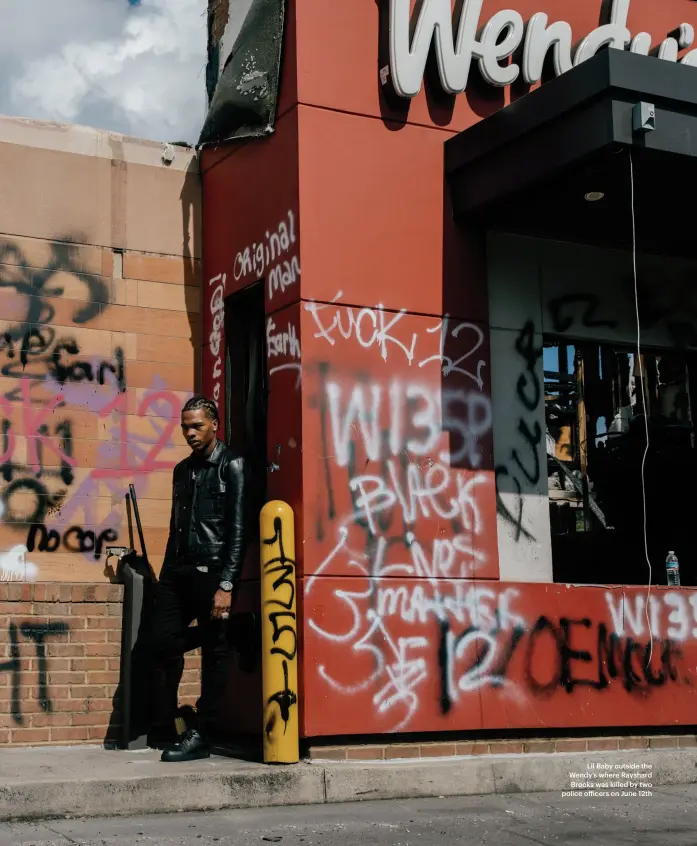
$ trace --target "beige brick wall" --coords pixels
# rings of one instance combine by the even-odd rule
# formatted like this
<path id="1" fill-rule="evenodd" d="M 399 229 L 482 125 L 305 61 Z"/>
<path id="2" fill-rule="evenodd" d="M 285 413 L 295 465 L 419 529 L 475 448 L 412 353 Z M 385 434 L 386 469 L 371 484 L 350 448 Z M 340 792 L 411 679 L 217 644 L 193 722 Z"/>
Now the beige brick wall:
<path id="1" fill-rule="evenodd" d="M 104 555 L 107 544 L 130 545 L 124 497 L 130 483 L 136 486 L 151 563 L 159 571 L 167 539 L 173 465 L 188 453 L 178 428 L 181 405 L 195 388 L 199 345 L 200 255 L 200 196 L 197 160 L 191 151 L 177 147 L 171 166 L 162 162 L 162 145 L 83 128 L 0 117 L 0 170 L 3 174 L 3 202 L 0 206 L 0 744 L 97 742 L 112 739 L 120 718 L 113 700 L 119 678 L 122 588 L 110 584 Z M 199 657 L 188 655 L 181 700 L 192 702 L 198 694 Z M 37 652 L 37 638 L 43 642 L 43 658 Z"/>
<path id="2" fill-rule="evenodd" d="M 79 128 L 0 118 L 0 168 L 5 174 L 0 219 L 0 582 L 105 582 L 104 546 L 129 543 L 124 496 L 130 482 L 136 485 L 151 561 L 159 569 L 166 544 L 173 465 L 188 453 L 178 427 L 180 406 L 195 388 L 199 339 L 200 285 L 199 254 L 200 214 L 197 160 L 191 151 L 179 147 L 170 167 L 161 160 L 162 145 Z"/>

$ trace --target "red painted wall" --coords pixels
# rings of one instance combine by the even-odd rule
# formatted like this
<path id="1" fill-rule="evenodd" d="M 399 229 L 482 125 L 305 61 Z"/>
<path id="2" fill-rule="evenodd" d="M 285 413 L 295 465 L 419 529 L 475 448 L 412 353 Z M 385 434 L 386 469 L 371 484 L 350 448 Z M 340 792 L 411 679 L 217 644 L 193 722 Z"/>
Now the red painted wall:
<path id="1" fill-rule="evenodd" d="M 486 584 L 469 581 L 386 579 L 371 582 L 366 567 L 353 578 L 318 578 L 308 580 L 305 592 L 306 654 L 317 656 L 319 667 L 305 667 L 305 729 L 308 735 L 522 728 L 545 730 L 566 727 L 676 725 L 694 725 L 697 598 L 695 591 L 654 589 L 647 605 L 645 588 L 621 589 L 523 584 Z M 653 638 L 648 635 L 647 607 Z"/>
<path id="2" fill-rule="evenodd" d="M 443 172 L 444 140 L 527 92 L 472 86 L 465 94 L 447 100 L 427 88 L 400 109 L 386 102 L 379 81 L 380 3 L 373 0 L 290 0 L 278 131 L 271 138 L 203 153 L 204 227 L 203 385 L 211 395 L 221 392 L 224 339 L 216 319 L 223 297 L 258 279 L 265 279 L 270 384 L 268 454 L 277 466 L 269 476 L 269 498 L 283 498 L 295 508 L 299 612 L 301 725 L 304 736 L 457 729 L 692 723 L 691 663 L 694 598 L 690 592 L 657 594 L 652 607 L 655 640 L 650 670 L 639 666 L 648 634 L 640 619 L 641 592 L 629 591 L 624 630 L 616 623 L 621 591 L 498 582 L 495 485 L 493 480 L 487 297 L 482 245 L 452 224 Z M 485 0 L 482 22 L 501 8 L 515 7 L 527 19 L 538 10 L 571 23 L 577 41 L 600 23 L 601 1 Z M 634 34 L 645 28 L 659 42 L 683 20 L 697 24 L 697 14 L 689 0 L 632 0 L 628 25 Z M 259 578 L 252 561 L 246 577 Z"/>

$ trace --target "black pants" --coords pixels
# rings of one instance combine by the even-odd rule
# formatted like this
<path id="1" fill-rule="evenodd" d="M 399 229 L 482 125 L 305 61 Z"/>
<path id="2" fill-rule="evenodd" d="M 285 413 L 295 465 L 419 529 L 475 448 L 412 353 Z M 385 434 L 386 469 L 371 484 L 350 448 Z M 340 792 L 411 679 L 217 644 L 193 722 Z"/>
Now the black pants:
<path id="1" fill-rule="evenodd" d="M 203 573 L 190 564 L 169 566 L 162 571 L 157 589 L 153 628 L 154 654 L 160 682 L 165 687 L 164 698 L 160 697 L 158 710 L 167 712 L 156 714 L 157 722 L 172 723 L 177 705 L 177 691 L 183 670 L 183 655 L 188 651 L 202 647 L 202 672 L 201 695 L 197 703 L 200 730 L 208 732 L 214 727 L 227 683 L 229 646 L 227 621 L 211 619 L 214 595 L 218 589 L 220 578 L 216 572 Z M 191 627 L 192 620 L 197 620 L 198 625 Z"/>

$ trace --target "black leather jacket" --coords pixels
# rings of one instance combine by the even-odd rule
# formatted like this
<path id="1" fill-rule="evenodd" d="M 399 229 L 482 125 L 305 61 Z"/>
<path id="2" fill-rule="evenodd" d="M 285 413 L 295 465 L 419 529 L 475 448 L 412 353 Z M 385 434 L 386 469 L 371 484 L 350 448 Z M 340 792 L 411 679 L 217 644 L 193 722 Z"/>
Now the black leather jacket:
<path id="1" fill-rule="evenodd" d="M 169 536 L 163 568 L 178 564 L 206 565 L 212 572 L 218 571 L 220 580 L 227 580 L 236 583 L 241 575 L 244 554 L 245 502 L 245 466 L 243 458 L 218 441 L 210 457 L 202 460 L 191 456 L 176 465 L 173 475 L 173 494 Z M 192 480 L 192 470 L 196 474 Z"/>

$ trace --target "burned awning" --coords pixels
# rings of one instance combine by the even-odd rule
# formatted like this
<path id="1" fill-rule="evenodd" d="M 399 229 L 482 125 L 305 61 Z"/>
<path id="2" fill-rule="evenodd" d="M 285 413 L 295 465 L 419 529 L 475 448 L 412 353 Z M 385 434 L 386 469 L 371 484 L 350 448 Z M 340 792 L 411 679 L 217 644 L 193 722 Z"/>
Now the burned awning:
<path id="1" fill-rule="evenodd" d="M 198 143 L 202 146 L 231 140 L 265 136 L 272 132 L 275 124 L 278 97 L 284 26 L 285 0 L 251 0 L 251 4 L 229 56 L 217 82 L 209 80 L 212 93 L 208 112 Z M 217 64 L 211 62 L 209 57 L 209 67 Z"/>
<path id="2" fill-rule="evenodd" d="M 697 241 L 688 205 L 697 170 L 697 68 L 610 48 L 532 92 L 445 143 L 446 173 L 451 192 L 454 217 L 472 226 L 606 246 L 629 247 L 632 242 L 632 173 L 637 236 L 642 250 L 681 255 L 697 255 Z M 655 129 L 634 128 L 642 103 L 655 108 Z"/>

